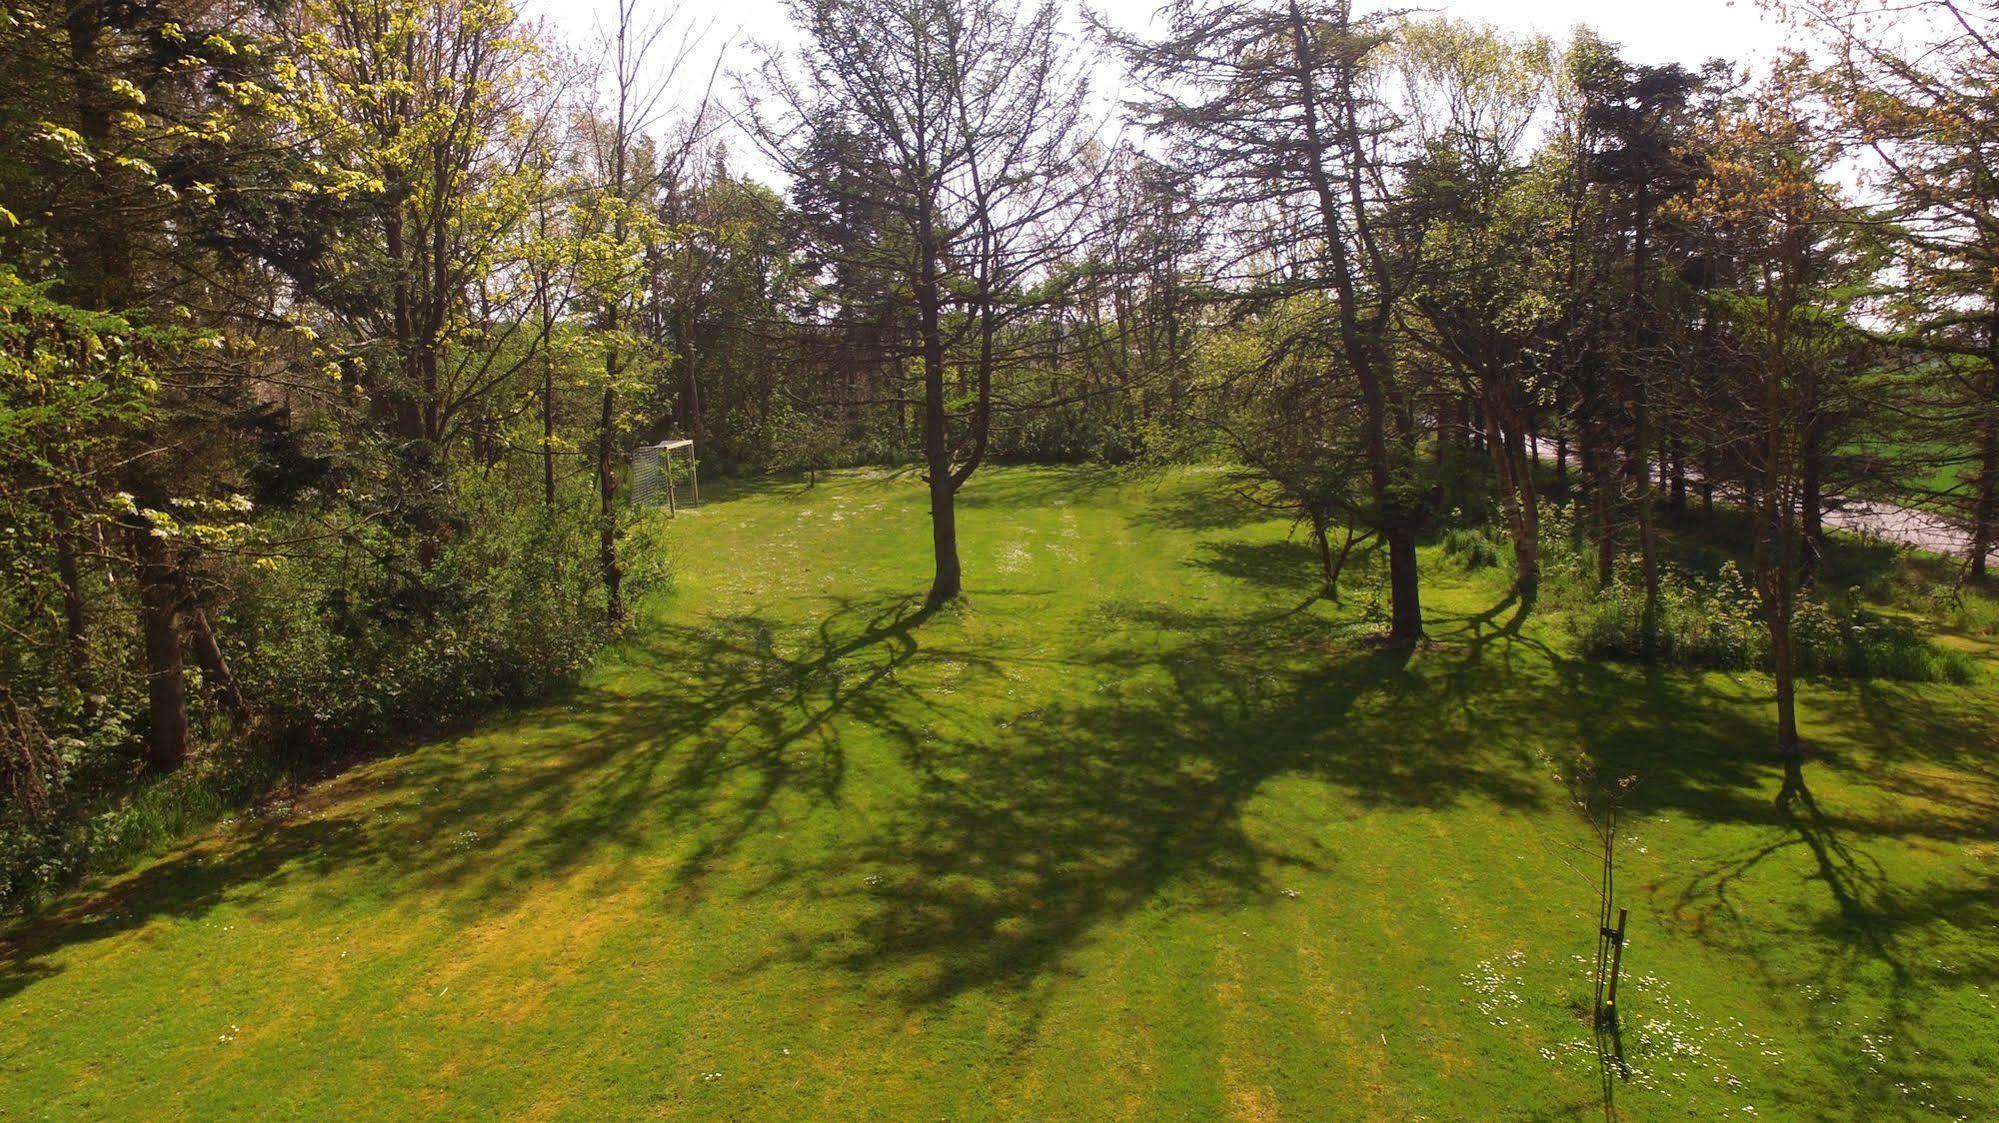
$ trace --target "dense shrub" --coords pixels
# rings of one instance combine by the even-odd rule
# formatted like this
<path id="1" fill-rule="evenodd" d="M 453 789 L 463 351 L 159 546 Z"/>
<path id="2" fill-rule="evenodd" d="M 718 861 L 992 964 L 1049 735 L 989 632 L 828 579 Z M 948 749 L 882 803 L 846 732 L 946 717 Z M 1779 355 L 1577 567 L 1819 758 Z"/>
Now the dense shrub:
<path id="1" fill-rule="evenodd" d="M 1589 656 L 1620 659 L 1654 659 L 1683 666 L 1743 670 L 1761 666 L 1767 646 L 1764 626 L 1757 615 L 1754 595 L 1731 562 L 1714 578 L 1701 578 L 1671 569 L 1663 582 L 1656 635 L 1647 638 L 1643 631 L 1644 589 L 1629 573 L 1620 573 L 1617 582 L 1574 605 L 1567 620 L 1581 650 Z"/>
<path id="2" fill-rule="evenodd" d="M 1611 586 L 1572 606 L 1567 619 L 1581 651 L 1590 657 L 1659 661 L 1684 667 L 1735 670 L 1768 669 L 1771 656 L 1767 630 L 1760 617 L 1756 594 L 1732 561 L 1711 577 L 1692 576 L 1669 566 L 1663 583 L 1656 636 L 1643 634 L 1644 593 L 1641 585 L 1627 571 Z M 1976 668 L 1968 656 L 1942 648 L 1905 625 L 1852 604 L 1837 604 L 1811 595 L 1801 596 L 1792 628 L 1799 674 L 1963 683 L 1973 680 Z"/>
<path id="3" fill-rule="evenodd" d="M 1024 463 L 1091 463 L 1126 464 L 1141 458 L 1147 449 L 1146 428 L 1120 401 L 1109 404 L 1088 401 L 1051 408 L 1027 411 L 1007 418 L 993 433 L 991 452 L 995 460 Z"/>
<path id="4" fill-rule="evenodd" d="M 437 722 L 534 695 L 577 672 L 609 634 L 592 522 L 567 508 L 526 501 L 474 478 L 461 487 L 461 530 L 445 542 L 418 589 L 399 588 L 369 559 L 355 560 L 350 551 L 329 551 L 254 572 L 235 604 L 230 634 L 242 645 L 237 664 L 246 690 L 259 704 L 275 740 L 291 748 L 315 750 Z M 628 599 L 641 595 L 664 576 L 662 546 L 635 540 L 625 548 Z M 642 539 L 652 524 L 641 521 L 636 532 Z"/>
<path id="5" fill-rule="evenodd" d="M 1967 636 L 1985 639 L 1999 639 L 1999 598 L 1987 589 L 1947 582 L 1937 582 L 1917 589 L 1901 599 L 1905 606 L 1929 619 L 1939 621 L 1943 627 Z"/>
<path id="6" fill-rule="evenodd" d="M 1482 525 L 1478 526 L 1453 526 L 1445 528 L 1440 545 L 1445 556 L 1455 559 L 1467 572 L 1506 565 L 1511 556 L 1511 548 L 1502 529 Z"/>
<path id="7" fill-rule="evenodd" d="M 230 590 L 215 626 L 240 686 L 258 714 L 252 728 L 233 728 L 189 666 L 191 716 L 207 747 L 166 778 L 144 775 L 134 746 L 145 712 L 143 682 L 129 664 L 130 639 L 107 618 L 96 639 L 104 649 L 91 696 L 64 690 L 22 650 L 0 650 L 17 673 L 0 692 L 0 909 L 33 900 L 89 871 L 122 863 L 254 799 L 282 776 L 336 753 L 365 752 L 384 736 L 404 736 L 541 693 L 575 674 L 609 638 L 590 498 L 578 492 L 545 507 L 531 483 L 468 470 L 453 480 L 446 504 L 451 529 L 424 566 L 409 527 L 356 516 L 348 497 L 308 497 L 289 508 L 258 513 L 241 558 L 214 557 L 211 579 Z M 625 529 L 622 549 L 628 605 L 667 581 L 660 520 L 642 516 Z"/>
<path id="8" fill-rule="evenodd" d="M 132 775 L 128 768 L 122 785 L 88 785 L 72 780 L 41 813 L 22 815 L 18 806 L 0 825 L 0 910 L 27 904 L 95 869 L 116 868 L 250 802 L 282 774 L 276 759 L 248 744 L 219 744 L 168 777 L 150 778 Z M 106 741 L 107 745 L 129 760 L 129 744 Z"/>

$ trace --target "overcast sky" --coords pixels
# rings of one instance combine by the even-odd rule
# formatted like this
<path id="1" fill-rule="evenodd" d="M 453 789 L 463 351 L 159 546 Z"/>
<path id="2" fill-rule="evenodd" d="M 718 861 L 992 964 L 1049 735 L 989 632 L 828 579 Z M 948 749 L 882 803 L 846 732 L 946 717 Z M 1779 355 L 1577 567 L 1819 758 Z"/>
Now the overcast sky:
<path id="1" fill-rule="evenodd" d="M 1793 35 L 1751 0 L 1433 0 L 1426 5 L 1424 10 L 1522 32 L 1541 32 L 1561 38 L 1578 25 L 1589 24 L 1634 62 L 1653 64 L 1679 62 L 1692 67 L 1716 55 L 1744 63 L 1767 59 Z M 782 0 L 685 0 L 679 5 L 682 23 L 708 29 L 699 65 L 691 65 L 677 83 L 682 103 L 698 97 L 719 52 L 723 76 L 716 93 L 726 101 L 733 99 L 734 83 L 726 77 L 730 71 L 747 68 L 756 56 L 749 46 L 754 40 L 786 45 L 797 42 Z M 523 0 L 530 12 L 548 19 L 567 42 L 589 60 L 614 10 L 612 0 Z M 1089 6 L 1115 23 L 1137 30 L 1148 25 L 1161 0 L 1089 0 Z M 755 175 L 762 163 L 739 138 L 730 140 L 736 164 Z M 1092 81 L 1099 92 L 1107 92 L 1118 76 L 1115 67 L 1106 64 Z M 1057 0 L 1074 12 L 1077 0 Z"/>

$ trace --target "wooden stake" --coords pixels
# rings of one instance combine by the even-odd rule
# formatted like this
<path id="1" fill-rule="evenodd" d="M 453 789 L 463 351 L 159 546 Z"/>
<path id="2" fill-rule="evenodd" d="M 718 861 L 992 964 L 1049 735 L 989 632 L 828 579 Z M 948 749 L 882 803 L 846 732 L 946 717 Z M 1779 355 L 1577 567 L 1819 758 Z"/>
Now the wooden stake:
<path id="1" fill-rule="evenodd" d="M 1613 949 L 1605 1009 L 1607 1017 L 1614 1021 L 1616 1017 L 1616 998 L 1628 910 L 1620 907 L 1615 932 L 1611 938 Z"/>

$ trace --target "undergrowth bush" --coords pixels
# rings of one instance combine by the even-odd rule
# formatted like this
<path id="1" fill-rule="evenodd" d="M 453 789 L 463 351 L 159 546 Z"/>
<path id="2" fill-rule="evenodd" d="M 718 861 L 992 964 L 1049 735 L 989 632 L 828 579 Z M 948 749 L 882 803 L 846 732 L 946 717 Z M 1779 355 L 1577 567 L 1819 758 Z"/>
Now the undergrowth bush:
<path id="1" fill-rule="evenodd" d="M 577 672 L 609 635 L 593 525 L 562 507 L 513 503 L 503 489 L 466 488 L 461 532 L 446 541 L 419 589 L 392 588 L 378 566 L 341 553 L 316 556 L 258 572 L 239 595 L 229 633 L 242 644 L 237 661 L 246 691 L 258 700 L 274 738 L 294 752 L 325 749 L 455 718 L 537 694 Z M 663 548 L 647 539 L 654 523 L 640 520 L 623 548 L 627 601 L 635 601 L 663 577 Z"/>
<path id="2" fill-rule="evenodd" d="M 1503 530 L 1489 526 L 1454 526 L 1446 528 L 1442 535 L 1441 548 L 1445 556 L 1454 559 L 1467 571 L 1503 566 L 1511 559 L 1511 546 Z"/>
<path id="3" fill-rule="evenodd" d="M 1999 598 L 1987 591 L 1948 583 L 1938 583 L 1926 586 L 1914 600 L 1912 607 L 1927 617 L 1940 621 L 1945 627 L 1968 636 L 1983 639 L 1999 639 Z"/>
<path id="4" fill-rule="evenodd" d="M 1653 660 L 1689 667 L 1743 670 L 1761 667 L 1767 643 L 1753 594 L 1731 562 L 1714 578 L 1693 577 L 1671 569 L 1663 580 L 1655 635 L 1647 636 L 1644 630 L 1644 591 L 1641 583 L 1622 571 L 1614 583 L 1572 606 L 1567 621 L 1582 653 L 1595 657 L 1631 660 Z"/>
<path id="5" fill-rule="evenodd" d="M 97 790 L 74 785 L 42 814 L 0 822 L 0 909 L 29 905 L 91 871 L 124 866 L 251 802 L 283 774 L 280 764 L 267 754 L 241 744 L 218 747 L 164 778 L 132 777 L 122 786 Z"/>
<path id="6" fill-rule="evenodd" d="M 1008 426 L 994 430 L 990 452 L 996 461 L 1019 463 L 1068 464 L 1092 463 L 1127 464 L 1143 457 L 1147 449 L 1146 425 L 1124 411 L 1088 401 L 1051 409 L 1028 411 Z"/>
<path id="7" fill-rule="evenodd" d="M 1581 652 L 1589 657 L 1656 662 L 1699 669 L 1768 670 L 1772 653 L 1755 588 L 1732 560 L 1724 562 L 1709 576 L 1669 564 L 1664 567 L 1655 633 L 1644 634 L 1644 591 L 1635 556 L 1621 558 L 1611 587 L 1595 588 L 1594 561 L 1573 545 L 1567 509 L 1558 509 L 1546 525 L 1544 603 L 1565 609 L 1567 624 Z M 1961 683 L 1975 679 L 1976 665 L 1966 654 L 1942 648 L 1908 624 L 1862 607 L 1855 596 L 1828 597 L 1808 592 L 1800 594 L 1792 626 L 1797 672 L 1808 675 Z"/>
<path id="8" fill-rule="evenodd" d="M 427 566 L 420 566 L 409 529 L 358 518 L 335 497 L 259 514 L 260 541 L 289 544 L 222 572 L 231 594 L 215 625 L 239 684 L 259 715 L 252 728 L 232 728 L 188 665 L 190 716 L 205 745 L 184 767 L 162 778 L 144 773 L 135 746 L 146 713 L 143 679 L 108 653 L 91 697 L 48 687 L 20 696 L 33 682 L 23 673 L 0 685 L 0 910 L 32 903 L 92 870 L 122 865 L 256 799 L 282 778 L 336 756 L 365 753 L 389 736 L 405 737 L 542 693 L 576 674 L 611 636 L 597 560 L 596 521 L 581 492 L 546 507 L 527 485 L 469 470 L 452 482 L 450 527 Z M 621 548 L 628 606 L 668 580 L 661 519 L 631 517 Z"/>

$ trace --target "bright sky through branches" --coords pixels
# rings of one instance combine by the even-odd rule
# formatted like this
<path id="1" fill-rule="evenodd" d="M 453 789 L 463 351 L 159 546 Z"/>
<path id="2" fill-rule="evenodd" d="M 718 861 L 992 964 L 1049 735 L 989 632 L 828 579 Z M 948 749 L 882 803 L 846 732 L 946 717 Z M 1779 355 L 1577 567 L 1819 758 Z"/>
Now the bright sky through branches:
<path id="1" fill-rule="evenodd" d="M 1486 22 L 1510 29 L 1562 35 L 1579 24 L 1593 25 L 1608 39 L 1621 45 L 1632 60 L 1647 63 L 1678 61 L 1692 66 L 1713 55 L 1742 60 L 1766 57 L 1786 40 L 1785 28 L 1756 4 L 1716 0 L 1665 0 L 1631 3 L 1595 0 L 1440 0 L 1418 7 L 1452 17 Z M 700 22 L 714 22 L 717 40 L 767 39 L 787 42 L 794 37 L 782 0 L 694 0 L 683 5 L 684 15 Z M 540 0 L 531 6 L 546 16 L 579 47 L 590 38 L 593 24 L 609 16 L 610 4 Z M 1128 28 L 1144 26 L 1158 6 L 1158 0 L 1097 0 L 1089 6 Z"/>
<path id="2" fill-rule="evenodd" d="M 1724 57 L 1740 65 L 1758 64 L 1801 37 L 1755 3 L 1729 0 L 1658 0 L 1636 3 L 1594 0 L 1438 0 L 1413 6 L 1440 15 L 1486 23 L 1517 32 L 1548 34 L 1562 39 L 1578 25 L 1590 25 L 1634 62 L 1649 64 L 1679 62 L 1692 68 L 1712 57 Z M 732 74 L 749 68 L 755 61 L 754 41 L 789 46 L 798 41 L 783 0 L 688 0 L 680 5 L 679 25 L 706 29 L 703 44 L 681 69 L 668 102 L 687 106 L 699 101 L 719 51 L 722 57 L 715 93 L 723 107 L 733 107 L 737 99 Z M 545 18 L 588 64 L 615 12 L 611 0 L 523 0 L 530 12 Z M 1087 6 L 1120 26 L 1136 29 L 1147 25 L 1161 0 L 1087 0 Z M 763 165 L 743 138 L 725 134 L 733 164 L 755 174 Z M 1097 71 L 1092 82 L 1099 93 L 1113 92 L 1120 73 L 1108 59 Z M 655 20 L 671 1 L 641 6 L 641 19 Z M 1073 0 L 1059 0 L 1073 15 L 1078 9 Z"/>

